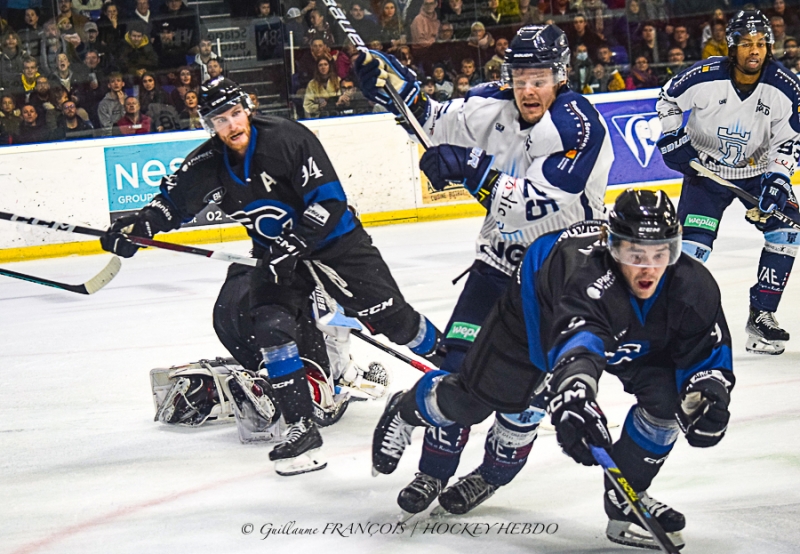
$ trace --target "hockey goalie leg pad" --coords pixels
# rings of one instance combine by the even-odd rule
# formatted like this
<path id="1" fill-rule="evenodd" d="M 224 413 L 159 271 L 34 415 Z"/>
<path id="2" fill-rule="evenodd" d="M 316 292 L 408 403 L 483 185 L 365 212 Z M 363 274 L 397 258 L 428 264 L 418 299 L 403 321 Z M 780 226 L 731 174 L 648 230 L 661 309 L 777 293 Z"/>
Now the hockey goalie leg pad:
<path id="1" fill-rule="evenodd" d="M 319 365 L 309 359 L 303 358 L 310 395 L 312 402 L 312 417 L 319 427 L 326 427 L 335 423 L 344 415 L 350 400 L 350 394 L 349 390 L 338 392 L 332 383 L 330 378 Z"/>
<path id="2" fill-rule="evenodd" d="M 167 424 L 174 424 L 195 427 L 201 425 L 210 419 L 223 419 L 233 415 L 229 400 L 223 385 L 228 376 L 230 370 L 226 363 L 234 361 L 218 359 L 214 361 L 205 360 L 176 368 L 151 370 L 150 375 L 156 411 L 154 420 Z"/>
<path id="3" fill-rule="evenodd" d="M 281 436 L 280 415 L 270 396 L 271 388 L 267 381 L 246 371 L 232 370 L 227 385 L 234 403 L 234 410 L 239 438 L 242 443 L 259 442 L 274 442 L 280 440 Z"/>

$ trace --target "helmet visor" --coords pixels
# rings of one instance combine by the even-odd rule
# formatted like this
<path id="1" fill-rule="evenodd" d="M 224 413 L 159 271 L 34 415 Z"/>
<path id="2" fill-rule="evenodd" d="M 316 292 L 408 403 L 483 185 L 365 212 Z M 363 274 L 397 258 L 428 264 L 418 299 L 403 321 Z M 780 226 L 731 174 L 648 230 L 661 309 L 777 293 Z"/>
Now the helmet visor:
<path id="1" fill-rule="evenodd" d="M 244 97 L 238 97 L 218 106 L 211 111 L 207 113 L 202 114 L 202 126 L 213 136 L 227 129 L 238 118 L 246 118 L 250 116 L 249 106 Z"/>
<path id="2" fill-rule="evenodd" d="M 616 233 L 610 233 L 608 240 L 608 248 L 614 260 L 621 264 L 637 267 L 664 267 L 676 263 L 681 253 L 681 235 L 665 239 L 645 240 L 629 237 Z"/>

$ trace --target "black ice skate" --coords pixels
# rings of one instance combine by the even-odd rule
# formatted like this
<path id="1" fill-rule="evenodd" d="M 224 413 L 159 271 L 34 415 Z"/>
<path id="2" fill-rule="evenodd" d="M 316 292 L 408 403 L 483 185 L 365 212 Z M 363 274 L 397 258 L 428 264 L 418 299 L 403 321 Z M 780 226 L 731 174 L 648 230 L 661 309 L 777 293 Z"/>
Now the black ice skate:
<path id="1" fill-rule="evenodd" d="M 660 549 L 649 532 L 641 526 L 638 519 L 627 500 L 620 502 L 614 490 L 609 488 L 604 497 L 604 507 L 609 520 L 606 531 L 608 539 L 618 544 L 656 550 Z M 675 546 L 680 549 L 685 545 L 680 532 L 685 526 L 685 517 L 681 513 L 662 503 L 650 497 L 645 491 L 638 494 L 642 502 L 662 527 Z"/>
<path id="2" fill-rule="evenodd" d="M 390 474 L 395 470 L 404 451 L 411 441 L 411 434 L 414 427 L 402 419 L 400 412 L 400 404 L 406 391 L 399 391 L 390 397 L 373 435 L 372 454 L 373 476 L 380 474 Z"/>
<path id="3" fill-rule="evenodd" d="M 285 441 L 274 448 L 269 455 L 270 460 L 275 461 L 275 470 L 279 475 L 290 476 L 324 469 L 328 463 L 319 460 L 318 453 L 323 443 L 322 438 L 315 424 L 308 418 L 301 418 L 299 421 L 288 425 Z"/>
<path id="4" fill-rule="evenodd" d="M 427 509 L 430 505 L 440 494 L 445 484 L 445 482 L 421 472 L 418 472 L 413 481 L 400 492 L 397 499 L 398 504 L 404 512 L 404 518 L 402 522 L 406 521 L 415 514 L 419 513 Z"/>
<path id="5" fill-rule="evenodd" d="M 746 346 L 746 351 L 759 354 L 777 355 L 782 354 L 785 350 L 785 344 L 790 338 L 789 333 L 782 329 L 775 318 L 774 312 L 762 311 L 751 306 L 746 328 L 748 335 Z"/>
<path id="6" fill-rule="evenodd" d="M 496 492 L 497 487 L 485 481 L 477 468 L 469 474 L 459 479 L 457 483 L 447 488 L 439 496 L 439 506 L 431 513 L 435 516 L 449 514 L 461 515 L 465 514 L 492 496 Z"/>

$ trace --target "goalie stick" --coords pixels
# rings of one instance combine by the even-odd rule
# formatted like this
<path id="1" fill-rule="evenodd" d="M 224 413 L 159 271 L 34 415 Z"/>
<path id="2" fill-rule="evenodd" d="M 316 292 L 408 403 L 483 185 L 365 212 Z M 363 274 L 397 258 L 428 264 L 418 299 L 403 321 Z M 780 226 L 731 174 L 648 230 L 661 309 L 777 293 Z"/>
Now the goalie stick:
<path id="1" fill-rule="evenodd" d="M 691 161 L 690 166 L 703 176 L 730 190 L 737 196 L 757 208 L 759 202 L 757 198 L 729 181 L 721 177 L 697 161 Z M 800 230 L 800 223 L 794 220 L 779 210 L 775 210 L 763 215 L 774 217 L 782 223 L 797 230 Z"/>
<path id="2" fill-rule="evenodd" d="M 256 267 L 260 264 L 260 260 L 230 253 L 209 250 L 196 247 L 154 240 L 136 236 L 126 235 L 129 240 L 138 246 L 150 247 L 197 255 L 218 260 Z M 47 228 L 53 230 L 99 237 L 106 236 L 106 231 L 83 226 L 39 219 L 6 212 L 0 212 L 0 218 L 13 222 Z"/>
<path id="3" fill-rule="evenodd" d="M 680 554 L 679 550 L 673 543 L 656 518 L 649 512 L 609 454 L 604 448 L 588 445 L 594 458 L 603 469 L 606 475 L 620 495 L 627 499 L 632 511 L 640 521 L 645 529 L 649 531 L 656 545 L 666 554 Z"/>
<path id="4" fill-rule="evenodd" d="M 72 292 L 89 295 L 98 291 L 110 282 L 117 274 L 121 267 L 121 261 L 117 256 L 113 256 L 106 266 L 96 275 L 84 283 L 77 285 L 67 284 L 5 269 L 0 269 L 0 275 L 2 275 L 38 284 Z"/>

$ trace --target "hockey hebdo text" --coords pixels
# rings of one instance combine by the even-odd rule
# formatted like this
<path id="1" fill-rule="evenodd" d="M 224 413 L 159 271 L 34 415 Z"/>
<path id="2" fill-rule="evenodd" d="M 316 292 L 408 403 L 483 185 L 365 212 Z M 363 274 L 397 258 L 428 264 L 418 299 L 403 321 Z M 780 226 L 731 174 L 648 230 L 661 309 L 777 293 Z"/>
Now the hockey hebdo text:
<path id="1" fill-rule="evenodd" d="M 243 535 L 255 535 L 265 540 L 271 537 L 292 536 L 324 535 L 342 538 L 348 538 L 356 536 L 407 536 L 444 535 L 465 536 L 475 538 L 490 535 L 527 535 L 531 536 L 554 535 L 558 530 L 558 523 L 518 523 L 514 522 L 482 523 L 423 521 L 411 523 L 381 523 L 377 522 L 351 523 L 330 522 L 321 527 L 306 527 L 298 526 L 296 521 L 290 521 L 282 524 L 264 523 L 260 527 L 249 522 L 240 527 Z"/>

